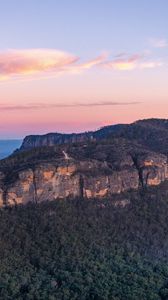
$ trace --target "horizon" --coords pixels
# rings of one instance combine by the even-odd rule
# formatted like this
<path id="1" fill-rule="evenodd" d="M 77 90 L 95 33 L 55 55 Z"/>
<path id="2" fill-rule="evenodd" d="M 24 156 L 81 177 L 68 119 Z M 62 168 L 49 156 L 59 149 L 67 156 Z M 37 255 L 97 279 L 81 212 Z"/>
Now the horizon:
<path id="1" fill-rule="evenodd" d="M 138 0 L 46 0 L 6 0 L 0 2 L 0 183 L 0 256 L 1 260 L 0 277 L 0 299 L 86 300 L 90 299 L 159 300 L 168 300 L 168 225 L 168 79 L 168 1 Z"/>
<path id="2" fill-rule="evenodd" d="M 25 4 L 22 0 L 7 1 L 1 4 L 0 23 L 1 44 L 0 49 L 0 88 L 1 92 L 0 105 L 0 139 L 23 139 L 26 135 L 39 134 L 44 134 L 48 132 L 75 133 L 86 131 L 92 131 L 109 124 L 130 123 L 140 119 L 155 118 L 166 118 L 168 107 L 168 90 L 167 86 L 168 68 L 168 22 L 167 18 L 168 4 L 163 0 L 155 3 L 151 0 L 147 1 L 137 1 L 129 0 L 125 3 L 112 0 L 86 2 L 74 0 L 68 3 L 64 0 L 59 3 L 50 0 L 45 3 L 31 0 Z"/>
<path id="3" fill-rule="evenodd" d="M 30 136 L 41 136 L 49 134 L 71 134 L 79 134 L 91 132 L 95 132 L 102 129 L 102 128 L 111 126 L 122 125 L 126 125 L 135 123 L 140 121 L 153 120 L 164 120 L 168 121 L 168 118 L 146 118 L 144 119 L 139 119 L 132 122 L 124 123 L 118 122 L 120 123 L 109 124 L 99 127 L 94 128 L 91 130 L 76 131 L 76 132 L 71 131 L 67 132 L 63 131 L 56 131 L 46 132 L 30 134 L 24 136 L 13 138 L 1 138 L 0 136 L 0 141 L 4 142 L 7 141 L 23 141 L 25 137 Z"/>

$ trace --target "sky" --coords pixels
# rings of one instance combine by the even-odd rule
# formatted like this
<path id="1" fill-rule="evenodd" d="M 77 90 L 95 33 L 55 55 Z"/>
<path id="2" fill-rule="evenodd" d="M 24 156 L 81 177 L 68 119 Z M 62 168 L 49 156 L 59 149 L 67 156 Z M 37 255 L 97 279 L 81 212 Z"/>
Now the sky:
<path id="1" fill-rule="evenodd" d="M 168 19 L 168 0 L 102 0 L 46 0 L 4 0 L 0 0 L 0 135 L 0 139 L 22 138 L 29 134 L 41 134 L 49 132 L 77 132 L 97 129 L 105 125 L 120 123 L 129 123 L 139 119 L 155 117 L 160 118 L 167 118 L 168 114 Z"/>

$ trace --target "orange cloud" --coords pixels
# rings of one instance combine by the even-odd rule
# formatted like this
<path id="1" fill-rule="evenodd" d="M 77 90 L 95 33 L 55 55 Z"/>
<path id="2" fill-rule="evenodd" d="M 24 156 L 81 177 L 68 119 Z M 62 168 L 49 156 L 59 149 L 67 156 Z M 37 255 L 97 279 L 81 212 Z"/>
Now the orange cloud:
<path id="1" fill-rule="evenodd" d="M 67 66 L 68 67 L 64 68 L 64 72 L 65 71 L 76 74 L 77 72 L 77 74 L 83 72 L 83 71 L 91 69 L 95 67 L 96 66 L 101 66 L 105 61 L 107 57 L 107 54 L 103 54 L 91 60 L 87 61 L 83 63 L 73 64 L 75 65 Z"/>
<path id="2" fill-rule="evenodd" d="M 78 57 L 63 51 L 47 49 L 25 49 L 23 50 L 11 50 L 0 52 L 0 81 L 5 80 L 11 78 L 22 78 L 26 75 L 30 75 L 37 76 L 41 75 L 45 78 L 52 74 L 55 76 L 56 74 L 73 73 L 80 73 L 83 71 L 88 70 L 96 66 L 103 66 L 109 69 L 122 71 L 129 70 L 139 69 L 154 68 L 160 66 L 161 62 L 149 61 L 144 60 L 144 55 L 135 54 L 135 55 L 128 56 L 124 53 L 119 55 L 114 59 L 110 61 L 107 61 L 107 54 L 103 54 L 91 60 L 82 63 Z"/>
<path id="3" fill-rule="evenodd" d="M 18 76 L 38 74 L 39 73 L 44 75 L 47 72 L 55 73 L 53 72 L 66 73 L 64 72 L 77 73 L 89 69 L 101 63 L 105 60 L 105 55 L 101 55 L 94 59 L 83 63 L 77 63 L 79 60 L 79 58 L 66 52 L 56 50 L 44 49 L 27 49 L 23 50 L 9 50 L 5 52 L 0 52 L 0 80 L 4 80 L 14 76 Z"/>
<path id="4" fill-rule="evenodd" d="M 96 58 L 85 63 L 79 65 L 79 68 L 84 69 L 89 69 L 93 67 L 94 66 L 102 64 L 106 59 L 107 58 L 107 54 L 103 54 L 101 55 Z"/>
<path id="5" fill-rule="evenodd" d="M 19 75 L 32 74 L 40 72 L 59 70 L 64 67 L 72 64 L 76 62 L 78 58 L 65 52 L 55 50 L 41 49 L 31 49 L 29 50 L 11 50 L 4 52 L 0 52 L 0 77 L 5 79 L 7 77 L 14 75 Z"/>
<path id="6" fill-rule="evenodd" d="M 128 71 L 138 69 L 145 69 L 158 67 L 162 65 L 162 63 L 158 61 L 149 61 L 145 59 L 144 55 L 136 54 L 131 56 L 127 56 L 124 54 L 122 55 L 120 55 L 119 58 L 115 59 L 111 61 L 106 62 L 104 65 L 106 68 L 115 70 L 124 71 Z"/>
<path id="7" fill-rule="evenodd" d="M 106 66 L 113 69 L 120 70 L 132 70 L 136 68 L 137 61 L 138 62 L 141 58 L 141 56 L 139 55 L 135 55 L 131 56 L 127 58 L 118 58 L 112 61 L 107 63 Z"/>

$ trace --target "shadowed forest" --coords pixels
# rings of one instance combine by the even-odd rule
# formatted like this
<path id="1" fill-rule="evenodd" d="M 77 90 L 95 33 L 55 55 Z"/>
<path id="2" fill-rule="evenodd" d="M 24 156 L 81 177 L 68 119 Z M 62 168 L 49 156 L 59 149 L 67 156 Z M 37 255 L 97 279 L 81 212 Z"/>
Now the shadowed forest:
<path id="1" fill-rule="evenodd" d="M 168 253 L 168 230 L 167 221 L 168 202 L 167 181 L 160 186 L 116 196 L 111 199 L 100 201 L 94 199 L 89 201 L 80 199 L 72 200 L 63 200 L 2 209 L 0 215 L 0 299 L 45 299 L 76 299 L 119 300 L 123 299 L 134 300 L 144 299 L 151 300 L 168 299 L 168 267 L 167 263 Z M 119 206 L 122 196 L 131 203 L 123 207 Z"/>

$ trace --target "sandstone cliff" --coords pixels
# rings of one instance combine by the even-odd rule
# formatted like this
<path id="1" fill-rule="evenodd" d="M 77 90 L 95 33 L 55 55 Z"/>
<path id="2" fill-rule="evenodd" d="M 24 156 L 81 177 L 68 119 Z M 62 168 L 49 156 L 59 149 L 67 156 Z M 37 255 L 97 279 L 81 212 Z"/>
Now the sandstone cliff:
<path id="1" fill-rule="evenodd" d="M 38 202 L 68 197 L 92 198 L 111 197 L 112 194 L 118 194 L 133 189 L 149 186 L 158 185 L 162 182 L 168 179 L 168 164 L 167 160 L 168 152 L 168 120 L 150 119 L 135 122 L 135 123 L 128 125 L 107 126 L 94 132 L 89 132 L 78 134 L 63 134 L 55 133 L 39 136 L 29 136 L 25 138 L 20 150 L 15 153 L 9 158 L 0 161 L 0 206 L 22 203 L 26 203 L 31 201 Z"/>
<path id="2" fill-rule="evenodd" d="M 93 159 L 88 159 L 78 160 L 65 155 L 59 159 L 57 158 L 51 161 L 37 161 L 26 164 L 17 165 L 8 170 L 8 168 L 1 168 L 0 177 L 0 206 L 20 204 L 24 204 L 31 201 L 38 202 L 49 200 L 59 199 L 68 197 L 91 198 L 109 197 L 113 194 L 119 193 L 133 189 L 137 189 L 141 186 L 157 185 L 168 178 L 168 170 L 167 157 L 160 154 L 146 152 L 142 154 L 137 155 L 136 158 L 125 154 L 125 159 L 123 159 L 121 164 L 118 163 L 118 168 L 112 168 L 110 164 L 106 161 L 100 161 Z"/>

